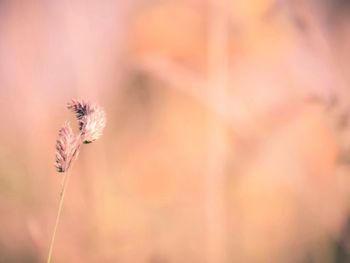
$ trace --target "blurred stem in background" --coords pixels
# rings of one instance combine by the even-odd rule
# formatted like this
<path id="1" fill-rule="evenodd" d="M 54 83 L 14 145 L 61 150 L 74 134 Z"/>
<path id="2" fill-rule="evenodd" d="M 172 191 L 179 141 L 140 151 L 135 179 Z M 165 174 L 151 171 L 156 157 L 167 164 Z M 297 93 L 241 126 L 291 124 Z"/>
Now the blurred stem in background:
<path id="1" fill-rule="evenodd" d="M 207 239 L 207 262 L 227 262 L 227 234 L 226 211 L 227 209 L 225 199 L 225 167 L 227 159 L 227 148 L 228 144 L 227 137 L 227 128 L 226 124 L 212 117 L 212 112 L 209 111 L 208 131 L 208 156 L 207 171 L 205 181 L 205 197 L 206 217 Z M 208 72 L 207 99 L 214 105 L 221 105 L 226 111 L 228 106 L 227 100 L 228 98 L 227 93 L 229 74 L 229 21 L 226 2 L 224 1 L 209 0 L 209 7 L 210 13 L 208 29 Z"/>

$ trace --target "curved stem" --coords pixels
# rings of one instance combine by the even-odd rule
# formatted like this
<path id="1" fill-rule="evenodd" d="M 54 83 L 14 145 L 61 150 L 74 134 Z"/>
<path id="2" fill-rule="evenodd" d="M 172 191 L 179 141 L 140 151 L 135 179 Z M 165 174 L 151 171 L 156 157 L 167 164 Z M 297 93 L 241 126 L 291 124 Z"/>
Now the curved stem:
<path id="1" fill-rule="evenodd" d="M 51 262 L 53 247 L 57 230 L 63 205 L 64 199 L 65 194 L 68 182 L 70 175 L 70 173 L 66 172 L 64 176 L 62 188 L 60 195 L 60 199 L 57 214 L 55 224 L 53 231 L 53 232 L 50 245 L 48 254 L 47 263 L 49 263 Z"/>

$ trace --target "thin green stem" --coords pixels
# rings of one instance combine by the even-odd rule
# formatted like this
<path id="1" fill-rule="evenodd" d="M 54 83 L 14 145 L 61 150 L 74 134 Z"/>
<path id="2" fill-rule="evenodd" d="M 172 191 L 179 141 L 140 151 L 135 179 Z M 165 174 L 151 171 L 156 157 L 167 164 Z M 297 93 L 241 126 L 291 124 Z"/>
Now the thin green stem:
<path id="1" fill-rule="evenodd" d="M 66 172 L 65 171 L 64 176 L 62 188 L 60 195 L 60 199 L 57 213 L 55 225 L 54 227 L 50 245 L 48 254 L 47 263 L 50 263 L 51 261 L 53 248 L 56 234 L 59 222 L 62 209 L 66 190 L 70 175 L 70 173 Z"/>

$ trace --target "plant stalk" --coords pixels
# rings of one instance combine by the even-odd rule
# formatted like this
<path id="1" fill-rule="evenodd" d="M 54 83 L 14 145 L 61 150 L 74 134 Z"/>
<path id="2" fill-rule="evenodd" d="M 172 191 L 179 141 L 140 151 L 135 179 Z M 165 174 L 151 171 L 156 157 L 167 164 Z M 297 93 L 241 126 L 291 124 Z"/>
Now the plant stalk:
<path id="1" fill-rule="evenodd" d="M 50 263 L 51 261 L 53 248 L 56 234 L 58 226 L 60 219 L 60 217 L 62 210 L 65 194 L 69 179 L 70 175 L 70 173 L 69 172 L 65 172 L 62 186 L 62 191 L 61 189 L 59 204 L 56 219 L 53 231 L 49 249 L 47 260 L 47 263 Z"/>

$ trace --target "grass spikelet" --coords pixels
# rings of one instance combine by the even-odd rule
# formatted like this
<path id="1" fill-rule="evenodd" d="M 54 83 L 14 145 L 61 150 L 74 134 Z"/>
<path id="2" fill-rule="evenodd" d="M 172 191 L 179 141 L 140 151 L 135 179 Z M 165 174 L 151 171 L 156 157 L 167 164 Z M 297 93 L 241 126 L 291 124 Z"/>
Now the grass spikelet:
<path id="1" fill-rule="evenodd" d="M 65 193 L 67 188 L 68 181 L 70 176 L 69 169 L 74 161 L 77 159 L 81 145 L 90 143 L 96 140 L 101 136 L 106 124 L 105 112 L 100 107 L 93 103 L 82 100 L 77 100 L 73 99 L 67 106 L 67 108 L 74 112 L 78 121 L 79 129 L 79 135 L 74 135 L 69 123 L 67 121 L 59 131 L 56 143 L 56 159 L 55 166 L 58 172 L 64 174 L 63 182 L 56 219 L 48 252 L 47 263 L 51 262 L 54 243 L 55 238 L 59 222 L 64 200 Z"/>

